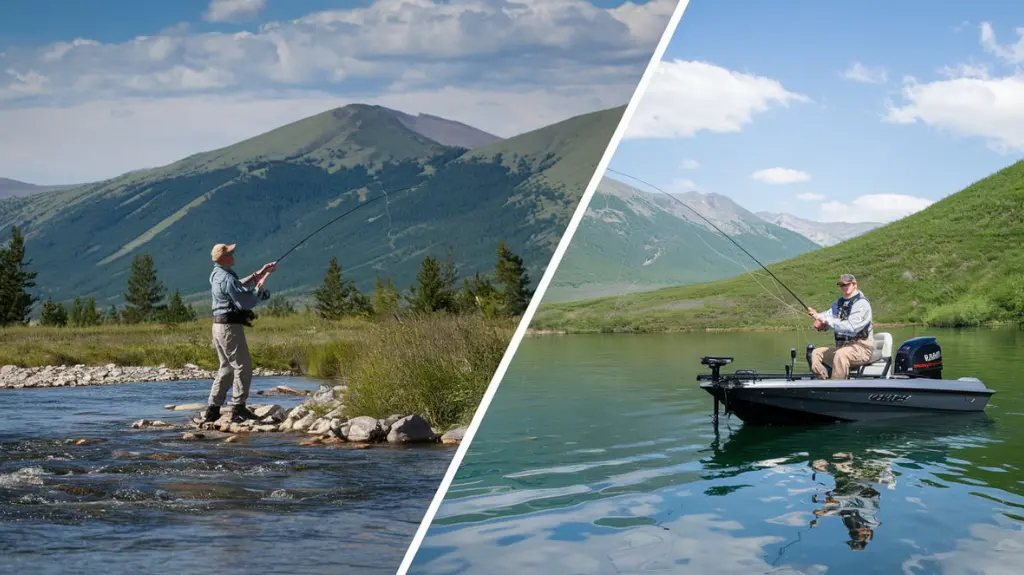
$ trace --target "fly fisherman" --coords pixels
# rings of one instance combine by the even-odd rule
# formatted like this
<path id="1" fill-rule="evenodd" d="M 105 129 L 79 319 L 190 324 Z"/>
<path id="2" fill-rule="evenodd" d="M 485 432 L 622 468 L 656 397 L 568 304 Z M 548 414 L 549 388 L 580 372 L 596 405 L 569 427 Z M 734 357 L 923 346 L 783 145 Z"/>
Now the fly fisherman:
<path id="1" fill-rule="evenodd" d="M 214 379 L 208 401 L 208 406 L 199 423 L 213 422 L 220 418 L 220 410 L 226 399 L 229 378 L 233 385 L 231 420 L 237 423 L 257 417 L 244 405 L 249 393 L 252 376 L 252 365 L 243 326 L 251 325 L 252 309 L 270 298 L 270 292 L 262 287 L 269 274 L 274 271 L 276 263 L 265 264 L 259 271 L 240 280 L 233 270 L 235 244 L 216 244 L 212 249 L 211 255 L 214 265 L 210 278 L 213 317 L 212 338 L 219 360 L 219 370 Z"/>
<path id="2" fill-rule="evenodd" d="M 837 283 L 843 295 L 834 302 L 829 310 L 819 313 L 813 308 L 808 308 L 808 314 L 815 319 L 814 327 L 820 331 L 830 328 L 834 331 L 835 345 L 828 347 L 817 347 L 812 352 L 811 369 L 822 379 L 827 379 L 828 375 L 823 363 L 827 363 L 832 366 L 831 379 L 847 379 L 851 366 L 865 365 L 870 362 L 873 350 L 872 310 L 869 302 L 859 290 L 855 276 L 851 274 L 843 274 Z"/>

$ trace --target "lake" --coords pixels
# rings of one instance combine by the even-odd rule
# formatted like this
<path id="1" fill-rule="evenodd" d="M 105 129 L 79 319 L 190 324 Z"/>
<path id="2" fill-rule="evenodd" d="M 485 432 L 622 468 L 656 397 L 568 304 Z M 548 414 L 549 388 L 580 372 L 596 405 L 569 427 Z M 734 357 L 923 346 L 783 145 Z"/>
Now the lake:
<path id="1" fill-rule="evenodd" d="M 285 434 L 254 434 L 232 444 L 210 439 L 190 443 L 180 440 L 182 430 L 130 430 L 131 422 L 143 418 L 183 423 L 196 413 L 164 410 L 164 404 L 206 402 L 210 381 L 178 381 L 94 387 L 0 390 L 4 413 L 0 421 L 0 573 L 64 574 L 76 571 L 108 575 L 146 573 L 215 573 L 219 574 L 348 572 L 394 574 L 455 452 L 450 447 L 376 448 L 361 450 L 298 446 L 301 436 Z M 302 389 L 316 389 L 315 380 L 258 378 L 253 381 L 251 404 L 275 403 L 290 408 L 306 398 L 300 396 L 260 397 L 254 392 L 283 384 Z M 77 446 L 65 441 L 80 438 L 103 439 L 102 443 Z"/>
<path id="2" fill-rule="evenodd" d="M 791 347 L 797 348 L 797 370 L 806 370 L 803 351 L 808 343 L 827 343 L 828 333 L 744 333 L 631 336 L 546 336 L 525 339 L 504 379 L 409 572 L 427 574 L 514 572 L 558 573 L 563 575 L 639 573 L 906 574 L 1018 574 L 1024 561 L 1024 395 L 1016 382 L 1024 354 L 1024 333 L 1010 330 L 945 330 L 891 329 L 895 346 L 915 335 L 935 334 L 943 348 L 945 377 L 977 376 L 997 391 L 985 414 L 879 425 L 841 424 L 799 429 L 745 427 L 737 418 L 722 419 L 717 434 L 711 422 L 712 400 L 696 383 L 701 355 L 731 355 L 737 359 L 731 366 L 783 373 Z"/>

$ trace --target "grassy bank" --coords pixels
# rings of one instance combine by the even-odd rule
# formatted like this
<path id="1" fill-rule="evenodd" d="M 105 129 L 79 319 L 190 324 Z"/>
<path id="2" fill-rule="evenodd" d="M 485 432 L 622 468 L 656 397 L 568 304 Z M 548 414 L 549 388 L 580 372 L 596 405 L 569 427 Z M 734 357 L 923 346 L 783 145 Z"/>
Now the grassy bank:
<path id="1" fill-rule="evenodd" d="M 344 400 L 354 413 L 384 417 L 393 413 L 422 413 L 439 427 L 469 422 L 512 336 L 517 319 L 492 320 L 471 316 L 437 315 L 378 323 L 359 320 L 327 321 L 305 314 L 282 318 L 262 317 L 246 332 L 254 366 L 278 370 L 297 369 L 307 376 L 322 378 L 345 377 L 350 391 Z M 175 325 L 124 325 L 81 328 L 16 327 L 0 330 L 0 365 L 11 364 L 26 367 L 53 365 L 120 365 L 181 367 L 188 362 L 215 371 L 218 358 L 211 346 L 210 325 L 207 320 Z"/>
<path id="2" fill-rule="evenodd" d="M 848 241 L 769 266 L 773 273 L 795 291 L 806 304 L 823 310 L 840 295 L 834 283 L 842 273 L 855 273 L 862 290 L 872 303 L 875 320 L 880 323 L 956 327 L 1019 324 L 1024 316 L 1024 162 L 1018 162 L 915 214 Z M 532 329 L 571 332 L 653 332 L 729 328 L 808 328 L 809 320 L 793 297 L 760 269 L 755 278 L 746 273 L 728 280 L 603 298 L 541 306 L 531 325 Z M 758 268 L 750 261 L 747 269 Z"/>

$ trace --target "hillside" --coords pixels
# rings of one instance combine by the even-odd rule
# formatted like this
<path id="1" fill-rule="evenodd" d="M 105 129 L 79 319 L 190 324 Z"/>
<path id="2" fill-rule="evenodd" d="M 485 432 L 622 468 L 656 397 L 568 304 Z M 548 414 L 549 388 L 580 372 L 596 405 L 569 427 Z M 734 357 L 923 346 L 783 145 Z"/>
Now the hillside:
<path id="1" fill-rule="evenodd" d="M 191 156 L 168 166 L 134 172 L 94 184 L 0 203 L 0 234 L 16 223 L 24 229 L 33 269 L 39 272 L 37 294 L 65 301 L 77 295 L 95 295 L 100 305 L 120 304 L 133 256 L 145 252 L 153 255 L 161 282 L 205 303 L 208 284 L 210 245 L 219 242 L 238 242 L 237 269 L 245 274 L 276 258 L 309 233 L 361 201 L 388 191 L 388 198 L 335 223 L 288 256 L 268 285 L 274 292 L 306 295 L 321 282 L 330 257 L 337 256 L 345 275 L 369 292 L 377 276 L 390 276 L 401 289 L 412 283 L 424 255 L 445 256 L 450 248 L 462 274 L 490 271 L 500 239 L 525 258 L 533 283 L 538 280 L 625 108 L 621 107 L 589 114 L 472 150 L 444 145 L 408 127 L 409 118 L 376 106 L 352 105 L 313 116 L 224 148 Z M 438 130 L 442 119 L 432 119 L 428 130 Z M 448 131 L 452 133 L 470 134 L 469 127 Z"/>
<path id="2" fill-rule="evenodd" d="M 773 273 L 793 289 L 807 304 L 822 309 L 838 296 L 835 280 L 844 272 L 854 273 L 873 306 L 876 321 L 894 323 L 926 323 L 939 326 L 974 325 L 994 321 L 1017 321 L 1024 316 L 1024 162 L 1018 162 L 912 215 L 853 239 L 769 266 Z M 809 321 L 792 298 L 761 271 L 759 282 L 798 311 L 788 309 L 745 274 L 712 283 L 671 288 L 640 294 L 542 306 L 531 325 L 535 329 L 566 329 L 574 331 L 627 330 L 651 331 L 700 328 L 808 326 Z"/>
<path id="3" fill-rule="evenodd" d="M 724 279 L 758 266 L 733 244 L 687 208 L 661 193 L 644 192 L 612 178 L 604 177 L 601 182 L 545 296 L 547 302 L 567 301 Z M 776 262 L 820 247 L 805 237 L 765 221 L 721 195 L 691 192 L 677 197 L 728 234 L 764 263 Z"/>
<path id="4" fill-rule="evenodd" d="M 0 177 L 0 200 L 8 198 L 26 197 L 53 190 L 64 189 L 74 186 L 67 185 L 57 186 L 45 186 L 33 184 L 7 178 Z"/>
<path id="5" fill-rule="evenodd" d="M 875 222 L 852 223 L 842 222 L 821 222 L 803 219 L 790 214 L 766 212 L 756 212 L 757 216 L 769 222 L 802 235 L 819 245 L 827 247 L 858 236 L 883 225 Z"/>

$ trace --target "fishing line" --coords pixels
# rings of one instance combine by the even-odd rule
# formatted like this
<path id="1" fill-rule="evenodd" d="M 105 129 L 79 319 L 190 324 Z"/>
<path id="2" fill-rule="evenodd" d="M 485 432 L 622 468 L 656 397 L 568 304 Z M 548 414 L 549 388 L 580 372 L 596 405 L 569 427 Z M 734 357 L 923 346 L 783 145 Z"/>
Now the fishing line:
<path id="1" fill-rule="evenodd" d="M 680 199 L 641 179 L 610 168 L 605 170 L 627 177 L 649 186 L 673 199 L 694 213 L 736 246 L 760 266 L 766 272 L 791 294 L 805 309 L 809 308 L 785 283 L 780 280 L 762 263 L 728 235 L 713 223 Z"/>

